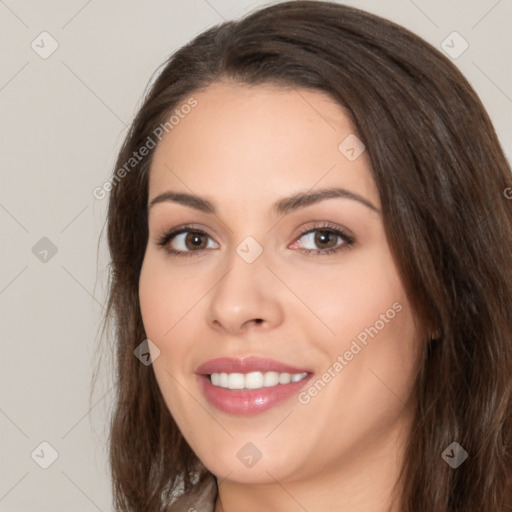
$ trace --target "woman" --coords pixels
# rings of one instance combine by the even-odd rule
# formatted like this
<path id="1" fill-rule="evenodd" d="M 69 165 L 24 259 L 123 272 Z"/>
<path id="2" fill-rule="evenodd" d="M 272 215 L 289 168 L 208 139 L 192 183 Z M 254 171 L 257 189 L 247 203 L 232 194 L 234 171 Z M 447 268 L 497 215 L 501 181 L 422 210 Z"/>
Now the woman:
<path id="1" fill-rule="evenodd" d="M 116 325 L 117 401 L 111 429 L 110 454 L 116 510 L 139 511 L 340 510 L 386 512 L 465 512 L 510 510 L 512 323 L 512 203 L 505 194 L 512 184 L 510 170 L 490 121 L 478 97 L 454 65 L 438 51 L 401 27 L 365 12 L 329 2 L 299 1 L 264 7 L 241 20 L 211 28 L 174 54 L 150 89 L 122 147 L 113 177 L 108 216 L 108 242 L 113 263 L 107 317 Z"/>

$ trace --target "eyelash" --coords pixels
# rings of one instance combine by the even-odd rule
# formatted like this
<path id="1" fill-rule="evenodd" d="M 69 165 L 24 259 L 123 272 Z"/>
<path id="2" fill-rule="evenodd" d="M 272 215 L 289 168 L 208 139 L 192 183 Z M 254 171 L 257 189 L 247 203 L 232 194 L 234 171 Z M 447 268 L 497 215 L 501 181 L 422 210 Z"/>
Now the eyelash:
<path id="1" fill-rule="evenodd" d="M 354 239 L 350 236 L 342 229 L 332 224 L 326 222 L 319 225 L 316 225 L 301 232 L 295 239 L 298 240 L 307 234 L 318 231 L 324 231 L 334 235 L 342 239 L 343 243 L 336 247 L 324 249 L 299 249 L 305 254 L 315 256 L 334 254 L 351 247 L 354 243 Z M 187 257 L 196 255 L 207 249 L 192 250 L 186 251 L 181 251 L 166 247 L 173 238 L 182 233 L 193 233 L 210 238 L 208 234 L 203 230 L 190 225 L 185 225 L 163 233 L 158 239 L 156 243 L 159 247 L 165 248 L 167 252 L 173 255 L 181 257 Z"/>

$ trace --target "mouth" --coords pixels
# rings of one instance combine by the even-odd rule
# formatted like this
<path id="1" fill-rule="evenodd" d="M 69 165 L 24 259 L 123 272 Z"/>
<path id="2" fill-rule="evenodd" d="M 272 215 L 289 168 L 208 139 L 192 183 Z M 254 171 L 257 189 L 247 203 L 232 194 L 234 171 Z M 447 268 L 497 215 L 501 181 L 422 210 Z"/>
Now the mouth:
<path id="1" fill-rule="evenodd" d="M 314 374 L 308 369 L 294 367 L 271 359 L 250 357 L 245 359 L 221 358 L 209 361 L 198 368 L 196 373 L 199 378 L 201 389 L 206 399 L 217 409 L 228 414 L 245 416 L 259 414 L 272 408 L 297 395 Z"/>

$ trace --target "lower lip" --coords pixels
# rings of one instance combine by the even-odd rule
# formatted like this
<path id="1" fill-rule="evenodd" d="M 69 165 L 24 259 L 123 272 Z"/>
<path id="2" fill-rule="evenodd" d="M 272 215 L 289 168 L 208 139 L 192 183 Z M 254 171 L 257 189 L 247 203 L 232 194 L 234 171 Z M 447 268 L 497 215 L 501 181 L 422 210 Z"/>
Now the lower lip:
<path id="1" fill-rule="evenodd" d="M 299 382 L 284 384 L 279 384 L 275 386 L 249 390 L 233 390 L 213 385 L 208 376 L 204 375 L 199 376 L 201 383 L 203 394 L 210 403 L 218 409 L 229 414 L 249 416 L 266 411 L 297 394 L 304 385 L 309 381 L 313 374 L 309 374 Z"/>

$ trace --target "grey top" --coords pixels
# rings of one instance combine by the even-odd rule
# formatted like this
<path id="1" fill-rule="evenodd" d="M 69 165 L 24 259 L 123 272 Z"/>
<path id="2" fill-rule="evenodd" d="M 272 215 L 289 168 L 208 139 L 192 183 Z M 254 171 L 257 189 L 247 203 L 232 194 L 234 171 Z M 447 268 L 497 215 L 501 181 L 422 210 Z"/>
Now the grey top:
<path id="1" fill-rule="evenodd" d="M 203 479 L 199 480 L 191 491 L 178 497 L 168 508 L 168 512 L 214 512 L 217 495 L 217 483 L 215 478 L 208 472 Z"/>

